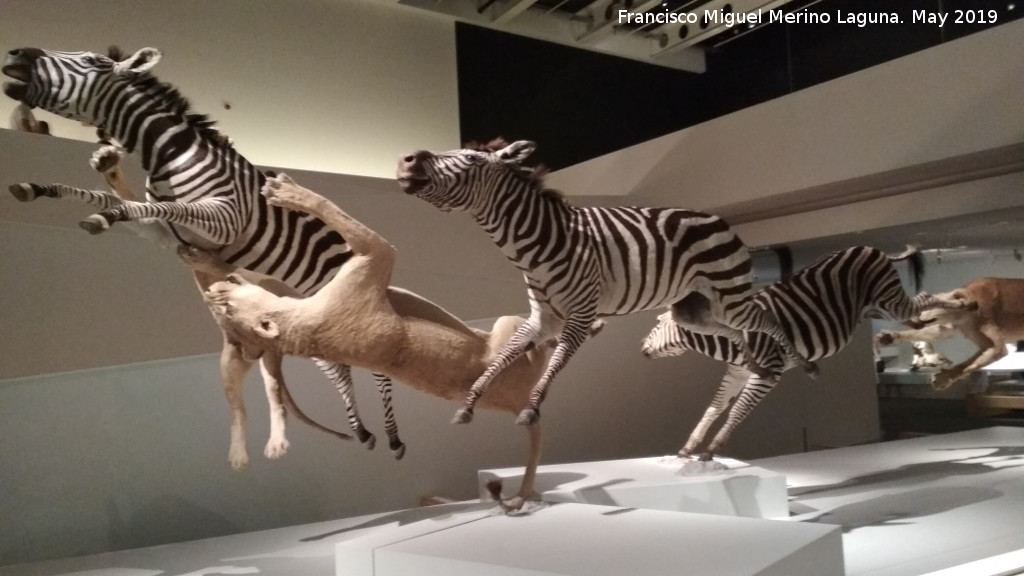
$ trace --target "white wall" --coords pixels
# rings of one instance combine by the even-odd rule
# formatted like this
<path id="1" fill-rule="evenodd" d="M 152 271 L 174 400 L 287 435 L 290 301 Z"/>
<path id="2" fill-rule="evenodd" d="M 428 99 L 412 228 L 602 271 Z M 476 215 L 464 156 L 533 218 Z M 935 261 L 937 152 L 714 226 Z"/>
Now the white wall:
<path id="1" fill-rule="evenodd" d="M 58 50 L 104 51 L 113 44 L 132 51 L 151 45 L 164 53 L 153 73 L 180 88 L 197 111 L 211 115 L 253 163 L 349 174 L 393 178 L 396 157 L 409 149 L 451 149 L 459 143 L 454 23 L 404 10 L 396 10 L 376 0 L 288 0 L 219 0 L 215 2 L 168 0 L 6 0 L 0 4 L 0 50 L 27 46 Z M 94 131 L 44 113 L 55 134 L 95 142 Z M 16 102 L 0 96 L 0 116 L 5 122 Z"/>
<path id="2" fill-rule="evenodd" d="M 290 420 L 291 451 L 277 462 L 261 457 L 268 432 L 266 403 L 257 376 L 249 375 L 245 395 L 249 411 L 250 469 L 239 474 L 226 463 L 229 415 L 218 384 L 215 354 L 0 381 L 0 460 L 4 488 L 0 495 L 0 565 L 144 546 L 412 507 L 426 494 L 461 499 L 476 498 L 476 469 L 524 465 L 527 436 L 510 415 L 481 411 L 470 426 L 448 425 L 456 405 L 397 385 L 395 402 L 401 435 L 409 447 L 404 460 L 395 462 L 386 448 L 378 402 L 368 376 L 357 371 L 360 406 L 368 426 L 378 434 L 378 448 L 370 453 L 356 443 L 337 440 Z M 636 352 L 636 344 L 654 322 L 654 312 L 613 320 L 602 334 L 584 346 L 553 387 L 544 409 L 544 463 L 571 462 L 670 454 L 678 450 L 712 396 L 723 366 L 696 355 L 650 362 Z M 840 357 L 822 362 L 823 381 L 809 383 L 804 376 L 792 373 L 737 432 L 727 453 L 742 458 L 800 452 L 805 434 L 812 444 L 847 444 L 877 439 L 873 378 L 865 358 L 867 334 Z M 294 360 L 284 366 L 296 403 L 319 422 L 345 428 L 340 398 L 309 362 Z"/>

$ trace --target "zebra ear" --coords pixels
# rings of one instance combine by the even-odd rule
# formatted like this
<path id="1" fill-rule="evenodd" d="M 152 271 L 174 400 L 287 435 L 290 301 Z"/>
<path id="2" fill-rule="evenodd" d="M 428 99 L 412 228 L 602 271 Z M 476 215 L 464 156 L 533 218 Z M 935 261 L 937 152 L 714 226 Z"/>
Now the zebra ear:
<path id="1" fill-rule="evenodd" d="M 142 48 L 134 54 L 118 64 L 116 68 L 119 73 L 138 74 L 147 72 L 157 64 L 161 57 L 161 52 L 154 48 Z"/>
<path id="2" fill-rule="evenodd" d="M 533 141 L 516 141 L 498 152 L 498 158 L 503 162 L 520 163 L 536 150 L 536 145 Z"/>

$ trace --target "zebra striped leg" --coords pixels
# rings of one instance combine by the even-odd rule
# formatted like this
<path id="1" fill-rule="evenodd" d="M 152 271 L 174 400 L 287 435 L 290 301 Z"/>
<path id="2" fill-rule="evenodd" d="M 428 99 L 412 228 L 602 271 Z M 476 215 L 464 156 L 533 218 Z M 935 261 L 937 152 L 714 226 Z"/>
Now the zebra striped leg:
<path id="1" fill-rule="evenodd" d="M 708 431 L 713 424 L 726 410 L 741 391 L 751 375 L 743 366 L 728 364 L 725 374 L 712 402 L 697 425 L 691 433 L 683 448 L 677 453 L 682 457 L 691 457 L 703 442 Z"/>
<path id="2" fill-rule="evenodd" d="M 801 366 L 806 373 L 814 379 L 819 374 L 817 365 L 798 354 L 792 341 L 783 330 L 774 315 L 769 311 L 758 307 L 752 300 L 748 300 L 743 307 L 743 311 L 739 315 L 748 319 L 740 325 L 733 323 L 729 323 L 730 326 L 743 330 L 765 333 L 779 344 L 785 356 L 793 361 L 796 365 Z M 756 363 L 750 354 L 748 361 L 750 370 L 756 374 L 760 374 L 763 379 L 766 375 L 763 368 L 755 365 Z M 744 350 L 749 353 L 749 346 L 744 342 Z"/>
<path id="3" fill-rule="evenodd" d="M 70 199 L 80 201 L 103 210 L 109 209 L 121 206 L 124 201 L 113 193 L 108 192 L 87 190 L 68 186 L 61 184 L 55 184 L 43 185 L 31 183 L 21 183 L 9 186 L 10 193 L 18 200 L 22 202 L 29 202 L 41 197 L 60 199 Z"/>
<path id="4" fill-rule="evenodd" d="M 232 200 L 224 198 L 211 198 L 186 203 L 172 202 L 142 202 L 124 201 L 122 205 L 101 211 L 82 220 L 80 226 L 92 234 L 97 234 L 109 229 L 110 225 L 119 221 L 131 221 L 145 219 L 156 219 L 187 228 L 208 242 L 218 245 L 229 245 L 235 240 L 241 231 L 243 224 L 238 214 L 238 208 Z"/>
<path id="5" fill-rule="evenodd" d="M 374 373 L 375 383 L 382 400 L 385 419 L 385 430 L 389 440 L 389 448 L 393 453 L 396 460 L 402 459 L 404 455 L 406 447 L 399 437 L 397 424 L 392 404 L 392 382 L 390 378 L 382 374 Z"/>
<path id="6" fill-rule="evenodd" d="M 372 450 L 375 446 L 375 436 L 366 429 L 361 420 L 356 403 L 351 375 L 351 368 L 347 365 L 334 363 L 319 359 L 313 359 L 316 365 L 332 383 L 341 395 L 345 404 L 347 418 L 350 426 L 359 441 L 365 445 L 368 450 Z"/>
<path id="7" fill-rule="evenodd" d="M 523 425 L 531 425 L 537 423 L 540 417 L 540 405 L 546 397 L 549 387 L 554 378 L 587 338 L 596 318 L 593 314 L 582 317 L 570 317 L 566 322 L 559 339 L 558 344 L 548 361 L 544 374 L 531 391 L 527 408 L 520 413 L 516 420 L 516 424 Z"/>
<path id="8" fill-rule="evenodd" d="M 978 305 L 977 302 L 960 299 L 950 299 L 940 298 L 926 292 L 922 292 L 911 298 L 911 308 L 912 312 L 908 317 L 916 317 L 926 310 L 934 309 L 957 310 L 970 310 L 977 309 Z"/>
<path id="9" fill-rule="evenodd" d="M 701 457 L 701 461 L 709 461 L 713 459 L 714 454 L 720 450 L 727 442 L 735 429 L 776 385 L 779 379 L 780 373 L 774 371 L 770 378 L 761 378 L 753 374 L 749 379 L 730 409 L 726 422 L 714 437 L 707 450 Z"/>
<path id="10" fill-rule="evenodd" d="M 532 316 L 519 327 L 508 341 L 502 347 L 494 359 L 481 376 L 475 381 L 467 395 L 463 407 L 457 410 L 451 422 L 455 424 L 468 423 L 472 421 L 475 404 L 486 391 L 498 373 L 523 354 L 529 344 L 533 342 L 539 333 L 539 324 Z"/>

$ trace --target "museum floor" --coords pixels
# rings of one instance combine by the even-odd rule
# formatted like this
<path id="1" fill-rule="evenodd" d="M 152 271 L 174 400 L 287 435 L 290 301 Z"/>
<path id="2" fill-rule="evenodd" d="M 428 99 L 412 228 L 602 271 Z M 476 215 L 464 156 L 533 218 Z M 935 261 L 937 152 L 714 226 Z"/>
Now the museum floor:
<path id="1" fill-rule="evenodd" d="M 1020 556 L 1024 542 L 1024 428 L 1002 426 L 763 459 L 749 464 L 785 475 L 789 492 L 790 520 L 763 520 L 769 523 L 794 521 L 841 526 L 846 576 L 997 576 L 1019 574 L 1024 561 Z M 163 546 L 0 568 L 4 576 L 90 574 L 120 576 L 262 574 L 314 576 L 347 573 L 335 567 L 335 544 L 402 525 L 410 526 L 435 514 L 430 507 Z M 986 560 L 1011 566 L 981 568 L 977 562 Z M 472 510 L 473 503 L 449 505 Z M 689 574 L 681 565 L 678 574 Z M 512 539 L 502 545 L 515 546 Z"/>

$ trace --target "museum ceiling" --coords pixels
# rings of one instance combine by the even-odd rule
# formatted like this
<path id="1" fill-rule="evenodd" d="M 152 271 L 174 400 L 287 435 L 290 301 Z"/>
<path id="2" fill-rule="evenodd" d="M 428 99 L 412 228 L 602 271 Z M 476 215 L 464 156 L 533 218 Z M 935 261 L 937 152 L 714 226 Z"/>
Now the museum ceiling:
<path id="1" fill-rule="evenodd" d="M 695 72 L 704 71 L 703 48 L 715 46 L 769 23 L 767 17 L 760 22 L 737 25 L 737 21 L 746 21 L 745 14 L 765 11 L 806 7 L 820 0 L 397 0 L 397 4 L 423 9 L 469 23 L 514 33 L 537 39 L 556 42 L 587 50 L 616 55 L 664 67 Z"/>

